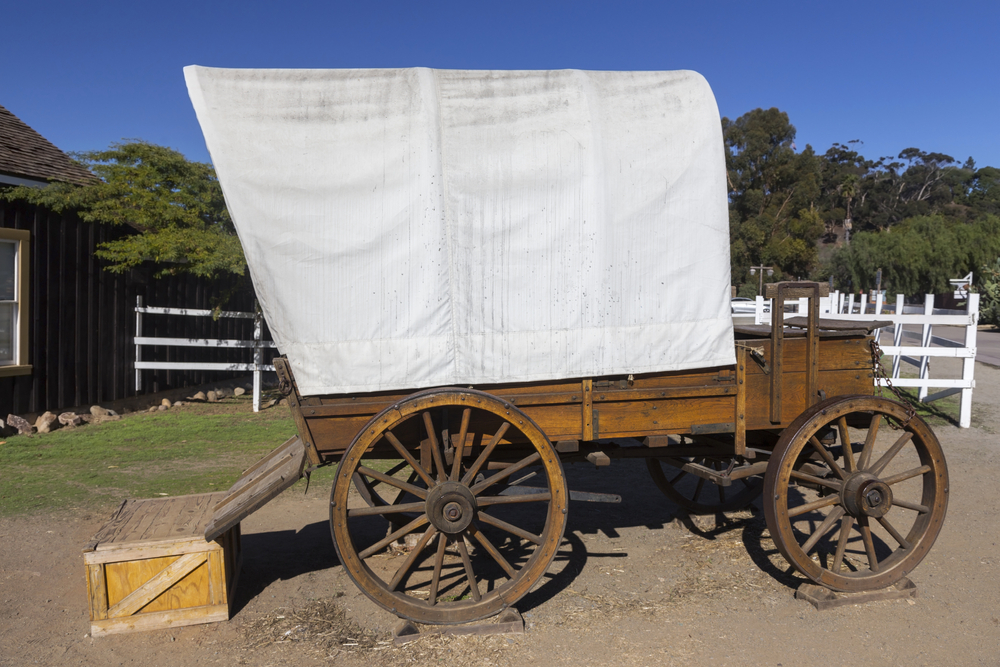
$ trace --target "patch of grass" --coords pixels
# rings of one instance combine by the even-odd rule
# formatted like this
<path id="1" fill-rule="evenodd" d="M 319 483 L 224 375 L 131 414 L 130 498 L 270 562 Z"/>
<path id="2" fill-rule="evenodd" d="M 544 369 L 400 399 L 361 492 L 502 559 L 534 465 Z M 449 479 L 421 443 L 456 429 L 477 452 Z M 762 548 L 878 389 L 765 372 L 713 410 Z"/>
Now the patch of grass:
<path id="1" fill-rule="evenodd" d="M 958 425 L 960 413 L 960 404 L 957 395 L 951 396 L 928 403 L 923 403 L 918 400 L 918 388 L 899 388 L 900 393 L 907 398 L 908 402 L 913 406 L 917 414 L 932 426 L 945 424 Z M 889 390 L 884 391 L 886 398 L 897 400 Z"/>
<path id="2" fill-rule="evenodd" d="M 254 414 L 248 400 L 230 399 L 220 404 L 193 404 L 163 412 L 130 414 L 117 421 L 58 430 L 52 433 L 9 437 L 0 447 L 0 515 L 6 516 L 31 512 L 75 508 L 99 509 L 111 506 L 126 498 L 142 498 L 226 490 L 249 465 L 296 433 L 288 408 L 277 406 Z"/>

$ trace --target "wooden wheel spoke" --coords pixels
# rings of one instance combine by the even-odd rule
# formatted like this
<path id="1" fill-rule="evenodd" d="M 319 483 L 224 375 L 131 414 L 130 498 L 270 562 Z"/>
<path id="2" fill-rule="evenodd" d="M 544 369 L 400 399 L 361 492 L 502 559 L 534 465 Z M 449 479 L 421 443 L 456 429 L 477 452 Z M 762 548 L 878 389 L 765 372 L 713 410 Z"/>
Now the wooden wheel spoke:
<path id="1" fill-rule="evenodd" d="M 472 523 L 467 530 L 483 547 L 488 554 L 496 561 L 512 580 L 516 575 L 516 571 L 485 535 Z"/>
<path id="2" fill-rule="evenodd" d="M 693 501 L 697 503 L 706 481 L 704 478 L 699 477 L 694 493 L 693 497 Z"/>
<path id="3" fill-rule="evenodd" d="M 853 455 L 853 449 L 848 428 L 846 417 L 843 416 L 838 419 L 838 428 L 840 436 L 842 453 L 846 466 L 847 472 L 851 473 L 855 472 L 855 461 Z"/>
<path id="4" fill-rule="evenodd" d="M 813 435 L 809 439 L 810 444 L 820 455 L 826 463 L 829 468 L 842 480 L 846 479 L 847 475 L 844 471 L 835 461 L 829 452 L 817 438 Z"/>
<path id="5" fill-rule="evenodd" d="M 912 548 L 911 543 L 902 536 L 888 520 L 885 516 L 876 518 L 878 521 L 900 546 L 907 550 Z"/>
<path id="6" fill-rule="evenodd" d="M 682 478 L 688 474 L 687 471 L 682 470 L 672 479 L 668 481 L 671 486 L 675 486 Z"/>
<path id="7" fill-rule="evenodd" d="M 476 498 L 476 503 L 480 508 L 495 505 L 522 503 L 545 502 L 551 501 L 552 497 L 550 491 L 545 493 L 527 494 L 519 494 L 499 496 L 482 496 Z"/>
<path id="8" fill-rule="evenodd" d="M 802 546 L 803 552 L 807 554 L 813 549 L 822 537 L 828 533 L 833 526 L 846 512 L 842 507 L 835 507 L 826 518 Z"/>
<path id="9" fill-rule="evenodd" d="M 428 487 L 435 485 L 431 476 L 416 460 L 391 431 L 386 431 L 384 436 L 402 457 L 424 481 Z"/>
<path id="10" fill-rule="evenodd" d="M 432 524 L 425 532 L 418 541 L 416 545 L 404 561 L 397 570 L 392 579 L 388 585 L 390 591 L 395 591 L 419 557 L 421 553 L 428 543 L 438 532 L 436 528 Z"/>
<path id="11" fill-rule="evenodd" d="M 516 463 L 507 467 L 481 482 L 471 487 L 470 490 L 474 495 L 477 495 L 487 488 L 509 477 L 520 470 L 535 463 L 541 459 L 541 453 L 535 452 Z"/>
<path id="12" fill-rule="evenodd" d="M 492 516 L 484 512 L 479 512 L 478 517 L 481 521 L 535 544 L 542 544 L 542 536 L 534 534 L 507 522 Z"/>
<path id="13" fill-rule="evenodd" d="M 861 533 L 864 546 L 869 563 L 869 567 L 872 572 L 878 573 L 880 570 L 879 564 L 875 549 L 870 527 L 867 516 L 862 516 L 858 518 L 859 529 Z"/>
<path id="14" fill-rule="evenodd" d="M 932 468 L 928 465 L 926 465 L 916 468 L 884 478 L 881 481 L 888 485 L 892 485 L 911 478 L 931 472 Z"/>
<path id="15" fill-rule="evenodd" d="M 511 426 L 509 422 L 504 422 L 491 439 L 480 455 L 466 473 L 461 482 L 468 486 L 475 478 L 481 468 L 485 463 L 498 443 L 506 432 Z"/>
<path id="16" fill-rule="evenodd" d="M 464 536 L 460 536 L 457 540 L 458 547 L 470 590 L 474 601 L 481 601 L 481 593 L 477 582 L 469 555 Z"/>
<path id="17" fill-rule="evenodd" d="M 432 606 L 436 604 L 441 572 L 443 565 L 445 551 L 447 547 L 448 539 L 447 535 L 439 532 L 438 539 L 438 547 L 435 555 L 434 566 L 429 592 L 429 602 Z"/>
<path id="18" fill-rule="evenodd" d="M 449 472 L 446 471 L 439 441 L 436 433 L 434 429 L 433 421 L 429 410 L 422 413 L 423 422 L 429 439 L 429 445 L 434 463 L 437 470 L 438 481 L 445 481 Z"/>
<path id="19" fill-rule="evenodd" d="M 892 504 L 903 508 L 912 510 L 922 514 L 930 512 L 930 508 L 924 505 L 918 503 L 907 501 L 893 497 Z"/>
<path id="20" fill-rule="evenodd" d="M 455 448 L 453 464 L 450 478 L 453 482 L 458 480 L 461 472 L 461 463 L 464 453 L 471 415 L 471 408 L 464 408 L 462 415 L 459 437 Z"/>
<path id="21" fill-rule="evenodd" d="M 843 484 L 839 481 L 826 479 L 818 477 L 793 469 L 790 473 L 790 477 L 803 481 L 829 488 L 839 492 L 843 488 Z"/>
<path id="22" fill-rule="evenodd" d="M 881 414 L 875 413 L 872 417 L 869 428 L 864 447 L 858 462 L 858 469 L 863 471 L 866 470 L 870 462 L 881 421 Z"/>
<path id="23" fill-rule="evenodd" d="M 389 476 L 381 472 L 367 467 L 360 464 L 357 468 L 357 472 L 363 475 L 377 479 L 389 485 L 410 493 L 420 499 L 426 499 L 427 495 L 427 490 Z"/>
<path id="24" fill-rule="evenodd" d="M 854 517 L 848 515 L 843 517 L 841 522 L 840 531 L 837 548 L 835 554 L 832 570 L 835 574 L 841 571 L 845 551 L 850 536 L 850 532 L 854 522 Z"/>
<path id="25" fill-rule="evenodd" d="M 913 432 L 904 432 L 897 440 L 887 452 L 874 464 L 870 467 L 870 472 L 875 475 L 879 475 L 891 461 L 913 437 Z"/>
<path id="26" fill-rule="evenodd" d="M 359 559 L 364 560 L 372 555 L 381 551 L 391 543 L 406 535 L 429 522 L 428 517 L 424 514 L 414 519 L 410 522 L 358 554 Z"/>
<path id="27" fill-rule="evenodd" d="M 830 495 L 815 501 L 798 506 L 794 508 L 788 508 L 788 514 L 789 518 L 795 517 L 819 509 L 839 503 L 840 499 L 838 495 Z"/>
<path id="28" fill-rule="evenodd" d="M 368 507 L 349 509 L 347 513 L 348 517 L 356 517 L 413 512 L 423 512 L 425 507 L 425 502 L 418 502 L 387 505 L 385 504 Z"/>

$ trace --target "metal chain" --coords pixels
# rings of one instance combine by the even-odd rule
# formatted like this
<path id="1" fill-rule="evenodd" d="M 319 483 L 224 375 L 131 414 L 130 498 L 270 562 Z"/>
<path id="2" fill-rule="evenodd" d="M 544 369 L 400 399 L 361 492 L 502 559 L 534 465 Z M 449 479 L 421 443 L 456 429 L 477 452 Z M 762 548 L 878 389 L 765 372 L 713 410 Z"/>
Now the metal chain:
<path id="1" fill-rule="evenodd" d="M 878 380 L 884 379 L 887 387 L 901 404 L 906 408 L 907 415 L 905 420 L 897 427 L 892 420 L 887 419 L 890 426 L 894 429 L 898 430 L 905 429 L 911 420 L 916 416 L 916 412 L 909 397 L 901 393 L 898 388 L 893 386 L 889 375 L 886 371 L 882 363 L 882 351 L 876 337 L 870 341 L 872 364 L 878 396 L 885 398 L 883 386 Z"/>

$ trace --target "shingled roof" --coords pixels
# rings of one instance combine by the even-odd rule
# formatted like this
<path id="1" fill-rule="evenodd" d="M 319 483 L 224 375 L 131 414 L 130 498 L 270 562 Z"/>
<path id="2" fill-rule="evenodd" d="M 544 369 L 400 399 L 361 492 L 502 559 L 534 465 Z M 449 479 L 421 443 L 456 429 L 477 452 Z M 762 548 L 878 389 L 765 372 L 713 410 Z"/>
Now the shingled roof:
<path id="1" fill-rule="evenodd" d="M 0 173 L 44 182 L 51 179 L 78 184 L 93 183 L 97 179 L 92 173 L 75 163 L 63 152 L 2 106 L 0 106 Z"/>

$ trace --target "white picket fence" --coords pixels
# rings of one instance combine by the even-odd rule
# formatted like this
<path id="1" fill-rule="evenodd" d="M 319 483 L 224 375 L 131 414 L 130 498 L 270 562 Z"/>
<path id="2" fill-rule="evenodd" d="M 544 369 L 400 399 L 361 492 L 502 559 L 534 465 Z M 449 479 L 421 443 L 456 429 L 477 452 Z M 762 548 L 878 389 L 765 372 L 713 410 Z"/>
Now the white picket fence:
<path id="1" fill-rule="evenodd" d="M 893 356 L 891 380 L 894 387 L 917 387 L 919 400 L 926 403 L 960 393 L 960 410 L 959 425 L 965 429 L 971 425 L 972 392 L 975 387 L 974 379 L 977 329 L 979 314 L 979 294 L 969 292 L 965 310 L 934 309 L 934 295 L 926 294 L 923 306 L 905 306 L 903 294 L 896 295 L 895 303 L 887 306 L 881 294 L 870 304 L 864 294 L 855 302 L 855 294 L 846 295 L 835 292 L 819 301 L 821 317 L 845 320 L 870 321 L 892 321 L 892 344 L 880 347 L 885 355 Z M 963 359 L 961 378 L 931 377 L 931 357 Z M 950 326 L 964 328 L 963 342 L 933 335 L 933 326 Z M 758 324 L 770 324 L 770 308 L 766 313 L 764 297 L 757 297 L 754 321 Z M 899 377 L 902 361 L 918 369 L 918 378 Z M 802 299 L 797 302 L 786 302 L 799 312 L 806 313 L 807 299 Z M 906 329 L 907 326 L 920 328 L 919 332 Z M 887 385 L 886 379 L 879 379 L 880 385 Z M 930 393 L 930 389 L 937 389 L 936 393 Z"/>
<path id="2" fill-rule="evenodd" d="M 262 320 L 261 315 L 249 312 L 223 311 L 218 316 L 222 318 L 254 319 L 254 340 L 176 338 L 143 336 L 143 314 L 155 315 L 205 317 L 213 316 L 212 310 L 145 307 L 141 295 L 137 299 L 135 344 L 136 348 L 135 367 L 135 388 L 138 393 L 142 388 L 142 370 L 156 369 L 253 372 L 253 410 L 257 413 L 260 409 L 262 388 L 261 377 L 263 371 L 274 371 L 273 365 L 263 363 L 263 349 L 276 347 L 274 342 L 262 340 Z M 142 350 L 143 346 L 167 346 L 213 348 L 217 349 L 244 348 L 253 350 L 253 361 L 248 363 L 218 362 L 186 362 L 142 361 Z"/>

